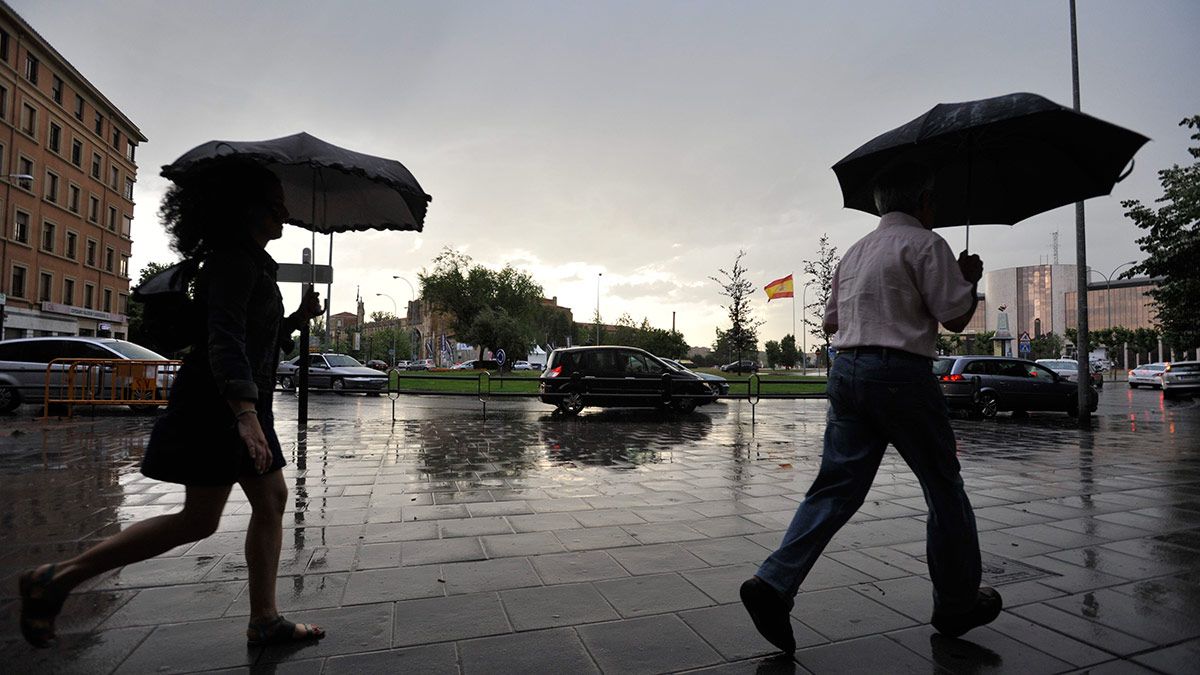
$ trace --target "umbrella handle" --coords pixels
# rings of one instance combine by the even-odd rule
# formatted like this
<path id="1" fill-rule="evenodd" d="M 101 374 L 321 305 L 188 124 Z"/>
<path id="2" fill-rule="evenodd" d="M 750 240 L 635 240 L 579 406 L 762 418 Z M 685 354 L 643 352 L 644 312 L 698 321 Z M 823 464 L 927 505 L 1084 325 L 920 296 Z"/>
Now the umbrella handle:
<path id="1" fill-rule="evenodd" d="M 969 221 L 966 225 L 966 239 L 964 247 L 964 250 L 969 253 L 970 228 L 970 224 Z"/>

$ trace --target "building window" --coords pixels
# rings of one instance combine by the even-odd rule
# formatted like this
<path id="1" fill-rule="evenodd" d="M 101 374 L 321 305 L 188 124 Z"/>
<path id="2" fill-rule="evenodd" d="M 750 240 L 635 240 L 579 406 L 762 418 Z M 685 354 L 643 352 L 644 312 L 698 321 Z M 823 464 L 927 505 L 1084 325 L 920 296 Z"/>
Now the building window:
<path id="1" fill-rule="evenodd" d="M 118 310 L 120 314 L 127 315 L 128 313 L 128 295 L 123 293 L 118 294 L 119 300 L 119 306 Z"/>
<path id="2" fill-rule="evenodd" d="M 63 92 L 63 88 L 64 84 L 62 79 L 55 74 L 52 78 L 52 86 L 51 91 L 54 102 L 62 106 Z"/>
<path id="3" fill-rule="evenodd" d="M 120 260 L 119 275 L 124 278 L 129 278 L 129 256 L 122 254 Z"/>
<path id="4" fill-rule="evenodd" d="M 94 117 L 94 124 L 93 129 L 95 134 L 102 137 L 103 131 L 104 116 L 98 111 L 96 111 Z"/>
<path id="5" fill-rule="evenodd" d="M 55 248 L 56 231 L 56 227 L 53 223 L 47 222 L 43 222 L 43 228 L 41 245 L 41 249 L 46 252 L 53 253 Z"/>
<path id="6" fill-rule="evenodd" d="M 61 153 L 61 149 L 62 127 L 55 122 L 51 121 L 48 126 L 48 131 L 47 144 L 50 150 L 56 153 Z"/>
<path id="7" fill-rule="evenodd" d="M 114 150 L 120 150 L 121 134 L 119 129 L 113 127 L 112 134 L 112 146 Z"/>
<path id="8" fill-rule="evenodd" d="M 14 215 L 14 229 L 12 234 L 14 241 L 24 244 L 28 244 L 29 240 L 29 230 L 30 214 L 17 210 Z"/>
<path id="9" fill-rule="evenodd" d="M 9 53 L 10 37 L 8 33 L 2 29 L 0 29 L 0 59 L 7 63 L 9 58 Z"/>
<path id="10" fill-rule="evenodd" d="M 102 157 L 97 153 L 93 153 L 91 168 L 91 177 L 97 180 L 101 180 Z"/>
<path id="11" fill-rule="evenodd" d="M 93 284 L 85 283 L 84 292 L 84 307 L 91 310 L 94 306 L 94 302 L 95 288 Z"/>
<path id="12" fill-rule="evenodd" d="M 46 171 L 45 199 L 53 203 L 58 203 L 59 176 L 50 171 Z"/>
<path id="13" fill-rule="evenodd" d="M 8 119 L 8 91 L 6 87 L 0 86 L 0 119 Z"/>
<path id="14" fill-rule="evenodd" d="M 74 304 L 74 290 L 75 282 L 71 279 L 64 279 L 62 287 L 62 304 L 70 306 Z"/>
<path id="15" fill-rule="evenodd" d="M 13 296 L 21 298 L 26 298 L 26 279 L 27 271 L 26 267 L 14 265 L 11 276 L 10 291 Z"/>
<path id="16" fill-rule="evenodd" d="M 133 217 L 127 214 L 123 214 L 123 227 L 121 233 L 122 237 L 129 238 L 131 235 L 132 223 Z"/>
<path id="17" fill-rule="evenodd" d="M 86 265 L 93 268 L 97 266 L 97 251 L 98 245 L 96 241 L 89 238 L 86 245 L 85 262 Z"/>
<path id="18" fill-rule="evenodd" d="M 77 255 L 77 234 L 73 232 L 67 231 L 65 239 L 65 253 L 66 257 L 72 260 L 75 260 Z"/>
<path id="19" fill-rule="evenodd" d="M 37 116 L 37 110 L 32 106 L 27 103 L 23 103 L 20 123 L 20 127 L 23 133 L 30 136 L 36 136 Z"/>
<path id="20" fill-rule="evenodd" d="M 81 191 L 79 187 L 75 185 L 69 185 L 68 190 L 68 210 L 78 215 L 80 206 L 80 199 Z"/>
<path id="21" fill-rule="evenodd" d="M 111 313 L 112 309 L 112 290 L 107 288 L 103 292 L 103 311 Z"/>
<path id="22" fill-rule="evenodd" d="M 27 191 L 31 191 L 33 186 L 34 164 L 32 160 L 21 155 L 18 160 L 18 174 L 27 177 L 18 179 L 17 184 L 18 187 Z"/>
<path id="23" fill-rule="evenodd" d="M 114 257 L 115 251 L 110 247 L 106 247 L 105 271 L 111 273 L 114 271 L 114 265 L 115 261 Z"/>
<path id="24" fill-rule="evenodd" d="M 82 121 L 84 117 L 84 100 L 81 94 L 76 94 L 75 101 L 75 110 L 74 112 L 75 116 L 78 120 Z"/>
<path id="25" fill-rule="evenodd" d="M 127 144 L 126 155 L 127 159 L 131 162 L 135 162 L 136 149 L 137 145 L 130 140 Z"/>
<path id="26" fill-rule="evenodd" d="M 39 293 L 38 300 L 41 302 L 52 302 L 52 284 L 53 278 L 51 274 L 46 272 L 40 273 Z"/>
<path id="27" fill-rule="evenodd" d="M 77 167 L 81 167 L 83 146 L 81 141 L 77 139 L 72 140 L 71 163 Z"/>
<path id="28" fill-rule="evenodd" d="M 132 201 L 135 182 L 132 178 L 127 177 L 125 181 L 125 186 L 124 195 L 125 199 Z"/>
<path id="29" fill-rule="evenodd" d="M 109 230 L 114 232 L 116 231 L 117 215 L 117 211 L 116 207 L 110 206 L 108 208 L 108 215 L 107 226 Z"/>
<path id="30" fill-rule="evenodd" d="M 110 167 L 110 186 L 114 191 L 119 189 L 119 177 L 120 179 L 119 169 L 115 165 Z"/>
<path id="31" fill-rule="evenodd" d="M 31 54 L 27 54 L 25 66 L 25 78 L 31 83 L 36 85 L 38 82 L 39 66 L 40 64 L 38 59 Z"/>
<path id="32" fill-rule="evenodd" d="M 98 223 L 99 199 L 93 195 L 89 195 L 89 201 L 88 220 L 93 223 Z"/>

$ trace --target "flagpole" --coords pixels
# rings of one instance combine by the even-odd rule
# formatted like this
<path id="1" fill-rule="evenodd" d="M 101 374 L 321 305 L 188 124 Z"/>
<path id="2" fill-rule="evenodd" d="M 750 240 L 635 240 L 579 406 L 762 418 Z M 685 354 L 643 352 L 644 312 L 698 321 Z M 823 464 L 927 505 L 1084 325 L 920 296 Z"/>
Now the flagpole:
<path id="1" fill-rule="evenodd" d="M 795 336 L 796 328 L 796 317 L 795 306 L 794 289 L 793 291 L 792 298 L 793 302 L 792 317 L 793 321 L 792 322 L 793 331 L 792 335 L 793 339 L 793 347 L 795 348 L 794 340 Z M 793 290 L 794 288 L 794 282 L 793 284 Z M 801 356 L 803 357 L 803 353 Z"/>

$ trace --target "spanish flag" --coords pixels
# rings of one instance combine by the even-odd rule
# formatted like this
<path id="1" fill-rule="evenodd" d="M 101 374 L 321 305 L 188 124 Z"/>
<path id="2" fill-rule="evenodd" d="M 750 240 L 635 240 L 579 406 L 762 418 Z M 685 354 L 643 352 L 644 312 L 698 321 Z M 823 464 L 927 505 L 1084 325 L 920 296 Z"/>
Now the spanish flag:
<path id="1" fill-rule="evenodd" d="M 768 301 L 779 298 L 789 298 L 794 297 L 793 277 L 790 273 L 789 275 L 771 282 L 764 287 L 764 289 L 768 296 Z"/>

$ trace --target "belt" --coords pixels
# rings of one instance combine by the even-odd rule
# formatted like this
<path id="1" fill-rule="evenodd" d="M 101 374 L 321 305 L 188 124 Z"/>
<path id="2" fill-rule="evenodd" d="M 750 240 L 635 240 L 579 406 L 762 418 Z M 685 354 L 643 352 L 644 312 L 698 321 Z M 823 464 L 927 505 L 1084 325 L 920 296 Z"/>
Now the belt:
<path id="1" fill-rule="evenodd" d="M 870 355 L 894 357 L 904 357 L 932 361 L 931 357 L 926 357 L 894 347 L 868 346 L 857 346 L 837 350 L 838 355 L 844 354 L 853 355 Z"/>

